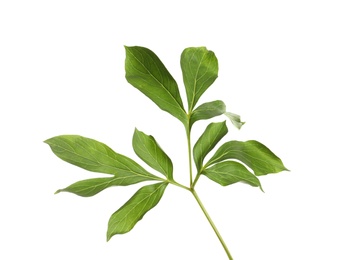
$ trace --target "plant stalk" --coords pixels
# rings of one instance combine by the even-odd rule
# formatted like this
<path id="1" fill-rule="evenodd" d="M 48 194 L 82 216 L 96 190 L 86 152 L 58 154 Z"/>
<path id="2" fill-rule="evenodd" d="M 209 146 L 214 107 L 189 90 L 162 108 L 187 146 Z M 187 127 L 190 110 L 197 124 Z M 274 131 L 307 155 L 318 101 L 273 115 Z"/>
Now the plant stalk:
<path id="1" fill-rule="evenodd" d="M 190 186 L 191 188 L 193 184 L 192 169 L 192 156 L 191 145 L 190 128 L 190 123 L 188 123 L 188 125 L 186 127 L 187 144 L 188 148 L 188 157 L 189 165 L 190 181 Z"/>
<path id="2" fill-rule="evenodd" d="M 193 189 L 192 188 L 191 192 L 195 198 L 203 212 L 210 224 L 224 249 L 229 259 L 229 260 L 233 260 L 233 258 L 228 249 L 222 237 L 219 232 L 210 216 L 202 203 L 195 190 Z"/>

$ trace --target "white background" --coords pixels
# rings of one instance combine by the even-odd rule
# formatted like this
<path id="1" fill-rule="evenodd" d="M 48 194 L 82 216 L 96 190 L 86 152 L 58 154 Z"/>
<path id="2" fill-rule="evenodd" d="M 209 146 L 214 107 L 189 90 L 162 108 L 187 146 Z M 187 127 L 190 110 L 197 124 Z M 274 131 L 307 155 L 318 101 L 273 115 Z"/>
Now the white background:
<path id="1" fill-rule="evenodd" d="M 223 99 L 230 111 L 240 114 L 246 123 L 240 132 L 229 125 L 230 132 L 223 141 L 233 139 L 244 140 L 255 139 L 265 144 L 277 154 L 291 171 L 260 178 L 265 192 L 242 184 L 222 187 L 202 177 L 198 184 L 198 192 L 236 260 L 297 260 L 318 259 L 341 260 L 342 225 L 341 200 L 341 146 L 342 28 L 341 1 L 306 1 L 302 0 L 274 1 L 70 1 L 0 1 L 0 150 L 1 174 L 0 259 L 86 259 L 227 259 L 221 246 L 193 198 L 187 192 L 175 187 L 168 187 L 160 203 L 128 234 L 115 236 L 107 243 L 105 237 L 108 219 L 141 185 L 111 188 L 92 198 L 83 198 L 67 193 L 53 195 L 54 191 L 81 179 L 98 176 L 66 163 L 55 157 L 43 140 L 61 134 L 78 134 L 96 139 L 109 145 L 116 151 L 138 160 L 131 147 L 131 138 L 135 127 L 155 137 L 173 161 L 176 180 L 188 184 L 185 135 L 181 124 L 171 116 L 161 111 L 147 98 L 124 80 L 124 45 L 138 45 L 150 48 L 158 55 L 178 82 L 181 93 L 185 99 L 179 60 L 182 49 L 191 46 L 205 46 L 215 52 L 220 64 L 219 78 L 199 102 Z M 193 142 L 205 127 L 205 123 L 201 122 L 194 127 Z"/>

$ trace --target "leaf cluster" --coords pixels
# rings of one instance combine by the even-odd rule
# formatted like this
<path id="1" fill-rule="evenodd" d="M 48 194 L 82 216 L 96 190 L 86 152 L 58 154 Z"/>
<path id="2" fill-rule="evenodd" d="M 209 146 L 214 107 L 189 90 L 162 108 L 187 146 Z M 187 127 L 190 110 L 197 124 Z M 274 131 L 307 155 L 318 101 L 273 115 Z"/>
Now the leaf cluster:
<path id="1" fill-rule="evenodd" d="M 144 186 L 137 191 L 123 206 L 113 213 L 108 222 L 107 240 L 117 234 L 123 234 L 129 232 L 146 213 L 158 204 L 166 188 L 170 184 L 183 188 L 194 194 L 196 183 L 202 175 L 219 184 L 225 186 L 240 182 L 262 189 L 258 177 L 287 170 L 280 159 L 269 149 L 258 141 L 250 140 L 245 142 L 237 141 L 229 141 L 224 143 L 216 150 L 211 158 L 206 157 L 216 146 L 228 132 L 226 121 L 209 123 L 192 148 L 190 141 L 191 129 L 197 121 L 209 119 L 219 116 L 224 115 L 230 120 L 235 127 L 239 128 L 244 124 L 238 115 L 226 111 L 226 104 L 221 100 L 215 100 L 197 105 L 201 97 L 214 82 L 218 76 L 218 61 L 214 53 L 203 47 L 194 47 L 186 48 L 181 55 L 181 67 L 187 100 L 187 111 L 184 106 L 177 83 L 156 54 L 147 48 L 136 46 L 126 48 L 125 68 L 127 81 L 155 103 L 161 110 L 165 111 L 180 121 L 184 126 L 188 140 L 190 181 L 189 186 L 178 183 L 174 178 L 172 161 L 153 137 L 137 129 L 134 131 L 132 143 L 134 151 L 138 157 L 152 169 L 161 174 L 152 173 L 133 160 L 116 152 L 106 145 L 98 141 L 77 135 L 63 135 L 54 137 L 45 141 L 60 159 L 89 171 L 108 174 L 108 177 L 94 178 L 79 181 L 55 192 L 68 192 L 85 197 L 93 196 L 109 187 L 131 185 L 145 181 L 155 181 L 155 183 Z M 196 168 L 196 176 L 192 176 L 192 162 Z"/>

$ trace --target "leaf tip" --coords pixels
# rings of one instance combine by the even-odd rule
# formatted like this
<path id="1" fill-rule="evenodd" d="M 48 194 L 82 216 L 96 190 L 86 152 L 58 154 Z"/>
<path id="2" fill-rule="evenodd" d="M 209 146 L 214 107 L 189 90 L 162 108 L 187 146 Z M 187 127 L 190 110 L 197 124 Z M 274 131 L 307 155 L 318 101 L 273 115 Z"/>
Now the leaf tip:
<path id="1" fill-rule="evenodd" d="M 49 145 L 49 143 L 50 139 L 47 139 L 42 142 L 45 143 Z"/>
<path id="2" fill-rule="evenodd" d="M 223 113 L 227 116 L 235 127 L 240 130 L 241 128 L 241 127 L 246 123 L 241 121 L 241 117 L 239 115 L 229 112 L 227 112 Z"/>
<path id="3" fill-rule="evenodd" d="M 259 187 L 262 192 L 265 193 L 265 192 L 262 187 L 261 184 Z"/>
<path id="4" fill-rule="evenodd" d="M 60 192 L 64 190 L 60 189 L 57 189 L 59 190 L 55 191 L 54 195 L 55 193 L 55 195 L 60 193 Z"/>
<path id="5" fill-rule="evenodd" d="M 240 122 L 240 125 L 239 123 L 238 129 L 242 129 L 240 128 L 247 122 Z"/>
<path id="6" fill-rule="evenodd" d="M 107 232 L 106 241 L 107 242 L 109 242 L 112 236 L 112 235 Z"/>

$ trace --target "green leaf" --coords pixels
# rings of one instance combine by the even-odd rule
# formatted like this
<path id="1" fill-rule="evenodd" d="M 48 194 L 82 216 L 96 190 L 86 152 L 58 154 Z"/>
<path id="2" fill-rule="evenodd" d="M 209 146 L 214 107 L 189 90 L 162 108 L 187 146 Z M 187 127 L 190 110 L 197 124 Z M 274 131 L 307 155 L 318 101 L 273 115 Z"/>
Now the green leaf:
<path id="1" fill-rule="evenodd" d="M 248 171 L 248 169 L 243 165 L 237 162 L 233 161 L 226 161 L 224 162 L 218 163 L 211 167 L 204 170 L 203 174 L 212 180 L 222 185 L 222 186 L 226 186 L 238 182 L 243 182 L 255 187 L 262 187 L 258 179 L 255 175 Z"/>
<path id="2" fill-rule="evenodd" d="M 157 143 L 153 136 L 148 135 L 136 129 L 133 136 L 133 148 L 136 154 L 146 163 L 151 167 L 164 175 L 171 180 L 173 179 L 173 167 L 172 162 L 170 159 Z"/>
<path id="3" fill-rule="evenodd" d="M 192 126 L 195 122 L 199 120 L 208 119 L 224 114 L 226 111 L 226 106 L 223 101 L 217 100 L 216 101 L 208 102 L 203 104 L 199 106 L 192 112 L 190 120 L 190 126 Z"/>
<path id="4" fill-rule="evenodd" d="M 62 160 L 90 171 L 111 174 L 115 175 L 117 178 L 125 177 L 131 180 L 131 184 L 146 180 L 160 180 L 160 178 L 149 173 L 138 164 L 126 156 L 116 153 L 106 145 L 95 140 L 76 135 L 60 135 L 46 140 L 45 143 L 49 144 L 53 152 Z"/>
<path id="5" fill-rule="evenodd" d="M 112 215 L 109 220 L 107 234 L 107 241 L 109 241 L 111 237 L 117 234 L 123 234 L 128 232 L 135 226 L 138 221 L 142 219 L 145 214 L 150 210 L 157 205 L 161 198 L 168 183 L 162 182 L 142 187 L 119 209 L 114 213 Z"/>
<path id="6" fill-rule="evenodd" d="M 182 52 L 181 59 L 181 66 L 183 75 L 183 79 L 186 90 L 189 111 L 192 111 L 201 96 L 218 77 L 218 61 L 213 51 L 209 51 L 204 47 L 191 47 L 186 49 Z"/>
<path id="7" fill-rule="evenodd" d="M 166 111 L 177 118 L 185 125 L 187 118 L 177 84 L 174 79 L 154 52 L 146 48 L 137 46 L 129 47 L 125 46 L 126 52 L 125 68 L 126 72 L 126 78 L 128 82 L 148 97 L 163 110 Z"/>
<path id="8" fill-rule="evenodd" d="M 239 115 L 229 112 L 226 112 L 225 114 L 230 120 L 235 127 L 239 129 L 245 124 L 245 122 L 241 122 L 241 119 Z"/>
<path id="9" fill-rule="evenodd" d="M 193 151 L 193 155 L 196 166 L 199 172 L 203 165 L 203 161 L 205 157 L 215 146 L 222 138 L 224 136 L 227 134 L 228 130 L 226 126 L 226 122 L 224 120 L 223 122 L 217 123 L 213 123 L 209 124 L 194 146 Z"/>
<path id="10" fill-rule="evenodd" d="M 271 173 L 277 173 L 288 169 L 283 165 L 283 164 L 280 158 L 279 158 L 270 150 L 264 145 L 257 141 L 251 140 L 246 142 L 236 141 L 231 141 L 223 144 L 216 152 L 212 158 L 208 161 L 207 166 L 229 159 L 235 159 L 239 160 L 245 164 L 253 170 L 255 175 L 259 176 L 264 175 Z"/>
<path id="11" fill-rule="evenodd" d="M 137 183 L 138 182 L 147 180 L 143 178 L 139 178 L 135 175 L 131 174 L 126 176 L 116 177 L 118 176 L 107 178 L 109 177 L 99 178 L 95 178 L 83 180 L 77 182 L 63 189 L 60 189 L 55 192 L 55 194 L 62 192 L 68 192 L 73 193 L 79 196 L 86 197 L 94 196 L 105 189 L 114 186 L 125 186 Z"/>

